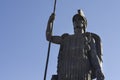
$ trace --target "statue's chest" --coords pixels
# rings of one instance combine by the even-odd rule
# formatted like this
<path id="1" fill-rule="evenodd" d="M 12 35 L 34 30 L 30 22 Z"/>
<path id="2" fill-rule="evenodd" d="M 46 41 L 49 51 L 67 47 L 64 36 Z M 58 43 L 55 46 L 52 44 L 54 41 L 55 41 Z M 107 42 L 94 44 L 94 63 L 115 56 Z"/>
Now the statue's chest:
<path id="1" fill-rule="evenodd" d="M 83 50 L 85 46 L 86 38 L 84 35 L 70 35 L 63 40 L 63 44 L 62 44 L 64 48 L 66 48 L 68 50 L 79 50 L 77 49 L 82 50 Z"/>

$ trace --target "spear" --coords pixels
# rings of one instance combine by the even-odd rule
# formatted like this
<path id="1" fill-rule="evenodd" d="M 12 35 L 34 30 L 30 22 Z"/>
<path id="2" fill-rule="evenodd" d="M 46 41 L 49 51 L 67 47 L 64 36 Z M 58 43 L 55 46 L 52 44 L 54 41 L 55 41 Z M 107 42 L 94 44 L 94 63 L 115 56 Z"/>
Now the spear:
<path id="1" fill-rule="evenodd" d="M 47 56 L 46 61 L 46 63 L 44 75 L 44 80 L 46 80 L 47 71 L 48 67 L 49 58 L 51 45 L 51 41 L 49 41 L 48 48 Z M 56 1 L 58 0 L 55 0 L 54 3 L 53 13 L 55 14 L 56 6 Z M 52 33 L 53 27 L 53 23 L 52 21 L 51 33 Z"/>

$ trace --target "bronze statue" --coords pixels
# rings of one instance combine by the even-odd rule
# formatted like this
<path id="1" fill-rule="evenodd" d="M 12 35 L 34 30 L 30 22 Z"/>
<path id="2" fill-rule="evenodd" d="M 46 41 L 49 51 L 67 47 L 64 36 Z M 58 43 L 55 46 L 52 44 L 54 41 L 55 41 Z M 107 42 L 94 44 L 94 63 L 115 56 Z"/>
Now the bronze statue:
<path id="1" fill-rule="evenodd" d="M 53 75 L 52 80 L 91 80 L 96 78 L 96 80 L 104 80 L 104 75 L 101 68 L 102 68 L 101 66 L 102 60 L 101 55 L 102 57 L 101 48 L 101 42 L 100 37 L 96 34 L 88 32 L 86 32 L 87 21 L 82 11 L 83 10 L 78 10 L 78 14 L 74 15 L 73 18 L 74 34 L 71 34 L 65 33 L 61 36 L 53 36 L 51 32 L 51 24 L 54 20 L 55 16 L 54 12 L 53 15 L 52 13 L 48 21 L 48 23 L 46 31 L 46 38 L 47 40 L 53 42 L 51 43 L 59 44 L 60 46 L 60 48 L 58 58 L 57 75 Z"/>

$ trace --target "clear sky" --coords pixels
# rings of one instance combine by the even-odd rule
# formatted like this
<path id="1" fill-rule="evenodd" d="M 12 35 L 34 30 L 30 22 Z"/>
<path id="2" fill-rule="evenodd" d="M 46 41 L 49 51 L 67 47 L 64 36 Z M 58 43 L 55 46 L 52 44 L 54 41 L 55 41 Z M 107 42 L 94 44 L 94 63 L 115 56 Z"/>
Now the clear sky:
<path id="1" fill-rule="evenodd" d="M 54 0 L 0 0 L 0 80 L 43 80 L 45 65 L 48 47 L 48 43 L 46 40 L 45 33 L 47 22 L 48 19 L 53 10 L 53 6 Z M 57 0 L 56 15 L 53 32 L 54 35 L 61 35 L 64 33 L 74 34 L 73 33 L 72 16 L 77 13 L 77 9 L 82 9 L 84 12 L 88 21 L 87 31 L 92 32 L 97 34 L 101 37 L 103 46 L 103 61 L 104 59 L 103 66 L 104 72 L 106 79 L 104 80 L 119 80 L 120 62 L 120 30 L 120 0 Z M 51 46 L 51 50 L 49 64 L 47 76 L 47 80 L 50 80 L 52 74 L 56 74 L 57 61 L 57 57 L 59 48 L 59 45 L 52 44 Z"/>

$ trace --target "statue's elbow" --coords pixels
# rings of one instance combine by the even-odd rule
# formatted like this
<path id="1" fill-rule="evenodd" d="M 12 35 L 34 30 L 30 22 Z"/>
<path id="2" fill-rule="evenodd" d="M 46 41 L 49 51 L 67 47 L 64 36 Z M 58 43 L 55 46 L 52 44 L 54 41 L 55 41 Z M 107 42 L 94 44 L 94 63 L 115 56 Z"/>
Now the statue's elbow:
<path id="1" fill-rule="evenodd" d="M 46 34 L 46 39 L 47 41 L 51 41 L 51 36 L 47 35 Z"/>
<path id="2" fill-rule="evenodd" d="M 50 38 L 46 37 L 46 40 L 49 41 L 50 41 Z"/>

